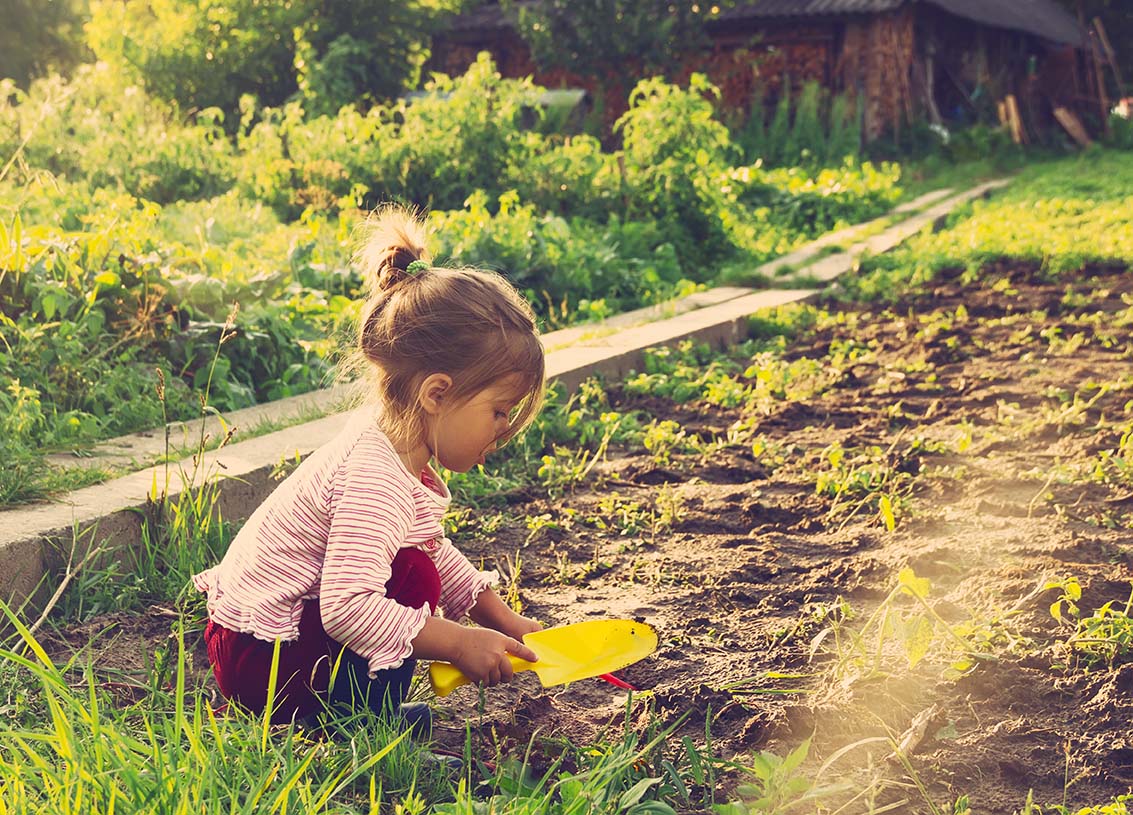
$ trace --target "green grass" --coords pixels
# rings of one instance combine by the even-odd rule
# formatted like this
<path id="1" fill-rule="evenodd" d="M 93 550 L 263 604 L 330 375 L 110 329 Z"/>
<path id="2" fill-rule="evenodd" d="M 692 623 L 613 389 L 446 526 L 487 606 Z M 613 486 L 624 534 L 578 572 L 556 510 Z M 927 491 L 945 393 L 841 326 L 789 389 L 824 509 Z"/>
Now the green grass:
<path id="1" fill-rule="evenodd" d="M 202 695 L 187 684 L 185 641 L 179 637 L 171 685 L 148 683 L 136 689 L 142 699 L 124 706 L 109 693 L 93 666 L 57 665 L 12 614 L 8 619 L 21 630 L 18 642 L 0 650 L 0 678 L 9 710 L 0 737 L 0 812 L 188 813 L 380 811 L 378 806 L 419 794 L 438 795 L 446 782 L 424 767 L 421 748 L 379 720 L 337 723 L 326 741 L 292 727 L 280 728 L 239 712 L 217 716 Z"/>
<path id="2" fill-rule="evenodd" d="M 903 185 L 901 203 L 911 201 L 928 192 L 946 187 L 958 192 L 992 179 L 1013 175 L 1025 165 L 1021 159 L 986 158 L 956 163 L 948 162 L 936 156 L 903 164 Z M 1040 163 L 1035 159 L 1031 163 Z"/>
<path id="3" fill-rule="evenodd" d="M 547 773 L 533 774 L 524 756 L 481 755 L 466 740 L 465 771 L 453 779 L 428 757 L 429 745 L 412 741 L 392 725 L 369 714 L 330 720 L 321 731 L 266 724 L 266 719 L 235 711 L 218 716 L 187 679 L 185 642 L 179 636 L 170 683 L 149 682 L 134 687 L 135 700 L 125 705 L 115 699 L 92 666 L 56 665 L 13 614 L 8 619 L 21 630 L 16 643 L 0 649 L 0 689 L 7 717 L 0 731 L 0 813 L 319 813 L 471 813 L 673 813 L 665 798 L 690 806 L 693 770 L 662 757 L 660 748 L 671 733 L 652 726 L 643 737 L 630 730 L 608 743 L 566 748 Z M 694 753 L 702 768 L 709 760 Z"/>
<path id="4" fill-rule="evenodd" d="M 1051 277 L 1092 264 L 1133 264 L 1133 153 L 1096 150 L 1082 156 L 1026 166 L 1008 187 L 987 201 L 977 201 L 953 213 L 945 229 L 934 233 L 921 232 L 892 252 L 865 260 L 860 274 L 841 277 L 833 289 L 837 297 L 892 302 L 920 289 L 945 268 L 962 269 L 969 280 L 979 277 L 987 265 L 1006 258 L 1037 266 Z"/>

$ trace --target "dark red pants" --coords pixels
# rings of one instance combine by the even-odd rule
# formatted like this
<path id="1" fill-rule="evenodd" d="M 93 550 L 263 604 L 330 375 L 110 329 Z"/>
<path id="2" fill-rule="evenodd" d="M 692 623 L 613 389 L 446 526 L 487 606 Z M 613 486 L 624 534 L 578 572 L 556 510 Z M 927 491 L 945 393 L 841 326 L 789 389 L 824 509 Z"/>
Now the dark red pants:
<path id="1" fill-rule="evenodd" d="M 416 661 L 408 658 L 399 668 L 379 672 L 377 678 L 369 679 L 367 660 L 329 637 L 322 626 L 318 598 L 305 602 L 300 622 L 298 640 L 280 643 L 275 702 L 271 719 L 273 723 L 286 723 L 295 718 L 303 718 L 331 707 L 352 711 L 368 707 L 378 712 L 396 710 L 407 692 Z M 267 694 L 275 643 L 258 639 L 251 634 L 233 631 L 210 620 L 204 630 L 208 656 L 221 692 L 228 699 L 256 713 L 262 713 L 267 705 Z M 434 612 L 440 597 L 440 579 L 433 561 L 419 549 L 408 547 L 400 549 L 392 564 L 392 574 L 386 585 L 386 596 L 405 606 L 420 608 L 427 603 Z"/>

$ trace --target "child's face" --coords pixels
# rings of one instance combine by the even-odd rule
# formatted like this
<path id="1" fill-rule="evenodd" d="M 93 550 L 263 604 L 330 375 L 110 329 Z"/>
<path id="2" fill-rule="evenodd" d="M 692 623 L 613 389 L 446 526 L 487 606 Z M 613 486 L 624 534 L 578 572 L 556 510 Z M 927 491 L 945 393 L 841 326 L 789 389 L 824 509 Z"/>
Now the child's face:
<path id="1" fill-rule="evenodd" d="M 483 464 L 487 455 L 495 450 L 497 441 L 507 433 L 510 427 L 509 415 L 521 397 L 518 391 L 518 377 L 512 376 L 501 379 L 480 391 L 467 400 L 446 411 L 439 416 L 433 429 L 434 455 L 441 465 L 454 472 L 466 472 L 478 464 Z"/>

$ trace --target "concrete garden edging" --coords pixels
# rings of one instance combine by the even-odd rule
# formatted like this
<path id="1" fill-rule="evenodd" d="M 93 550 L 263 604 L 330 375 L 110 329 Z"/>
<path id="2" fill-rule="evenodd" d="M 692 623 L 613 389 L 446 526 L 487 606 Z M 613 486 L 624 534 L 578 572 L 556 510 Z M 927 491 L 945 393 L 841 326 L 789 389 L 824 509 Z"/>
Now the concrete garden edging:
<path id="1" fill-rule="evenodd" d="M 151 466 L 108 482 L 75 491 L 54 502 L 0 511 L 0 599 L 15 607 L 41 605 L 50 593 L 48 584 L 64 573 L 68 563 L 78 563 L 90 546 L 103 545 L 105 558 L 141 545 L 142 510 L 153 495 L 166 493 L 173 499 L 181 488 L 182 473 L 203 473 L 218 484 L 218 509 L 227 521 L 244 520 L 278 484 L 273 475 L 282 462 L 304 456 L 331 439 L 349 418 L 349 412 L 339 412 L 204 453 L 200 459 Z M 580 326 L 545 335 L 548 379 L 562 382 L 570 392 L 589 376 L 621 377 L 641 364 L 646 349 L 692 340 L 722 346 L 747 337 L 749 318 L 762 310 L 815 297 L 817 289 L 764 290 L 723 286 L 668 304 L 613 317 L 603 326 Z M 937 227 L 951 211 L 1008 183 L 995 180 L 944 198 L 939 190 L 918 199 L 926 209 L 836 254 L 821 256 L 824 248 L 852 238 L 871 224 L 830 234 L 785 257 L 766 263 L 756 272 L 771 275 L 787 264 L 824 282 L 853 269 L 863 252 L 885 252 L 927 226 Z M 349 389 L 340 387 L 228 414 L 224 419 L 228 426 L 278 419 L 291 412 L 334 410 L 343 404 Z M 106 455 L 132 462 L 165 449 L 165 432 L 161 429 L 105 443 Z M 216 419 L 202 429 L 197 421 L 173 426 L 175 446 L 206 434 L 224 434 Z M 903 214 L 917 208 L 912 201 Z"/>

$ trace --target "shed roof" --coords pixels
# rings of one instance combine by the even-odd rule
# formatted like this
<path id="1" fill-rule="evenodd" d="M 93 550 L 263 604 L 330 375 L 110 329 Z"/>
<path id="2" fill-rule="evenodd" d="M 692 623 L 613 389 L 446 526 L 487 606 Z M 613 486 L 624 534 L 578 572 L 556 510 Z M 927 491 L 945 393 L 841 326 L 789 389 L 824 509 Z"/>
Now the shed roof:
<path id="1" fill-rule="evenodd" d="M 1053 0 L 759 0 L 739 4 L 723 12 L 716 20 L 720 22 L 776 18 L 838 16 L 880 13 L 898 8 L 906 3 L 922 2 L 939 8 L 954 15 L 991 26 L 1021 31 L 1056 42 L 1081 46 L 1085 42 L 1079 23 Z M 498 4 L 490 3 L 459 16 L 452 24 L 452 30 L 464 33 L 493 31 L 510 26 Z"/>
<path id="2" fill-rule="evenodd" d="M 1084 38 L 1077 20 L 1053 0 L 918 0 L 958 16 L 991 26 L 1025 32 L 1056 42 L 1077 45 L 1083 44 Z M 760 0 L 756 2 L 741 3 L 723 12 L 718 19 L 735 21 L 762 18 L 832 16 L 878 13 L 894 9 L 904 4 L 907 0 Z"/>

